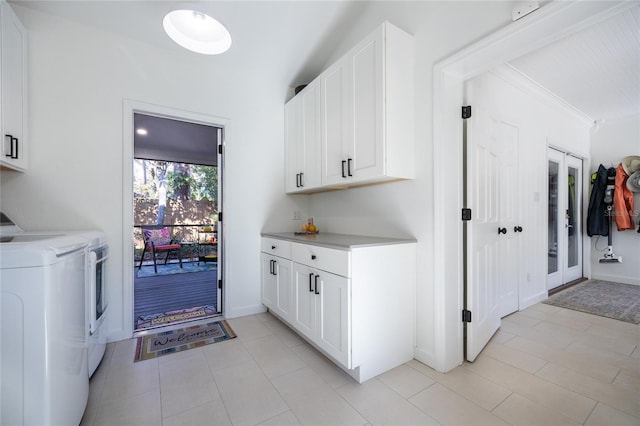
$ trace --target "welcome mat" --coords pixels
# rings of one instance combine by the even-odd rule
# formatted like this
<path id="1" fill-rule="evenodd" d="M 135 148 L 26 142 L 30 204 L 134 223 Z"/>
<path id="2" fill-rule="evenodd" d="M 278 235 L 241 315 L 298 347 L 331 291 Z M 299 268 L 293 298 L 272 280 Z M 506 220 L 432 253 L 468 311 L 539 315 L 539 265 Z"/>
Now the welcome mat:
<path id="1" fill-rule="evenodd" d="M 138 337 L 135 355 L 134 362 L 155 358 L 160 356 L 207 345 L 234 338 L 236 335 L 225 319 L 203 325 L 199 325 Z"/>
<path id="2" fill-rule="evenodd" d="M 597 280 L 588 280 L 561 291 L 551 296 L 542 303 L 610 318 L 635 324 L 640 324 L 640 286 Z"/>
<path id="3" fill-rule="evenodd" d="M 174 322 L 190 320 L 210 316 L 217 314 L 217 309 L 211 305 L 204 305 L 206 306 L 195 307 L 165 312 L 146 315 L 137 318 L 136 323 L 136 330 L 138 330 L 155 327 Z"/>
<path id="4" fill-rule="evenodd" d="M 181 269 L 178 263 L 171 263 L 164 265 L 161 264 L 157 265 L 158 272 L 156 273 L 153 265 L 143 265 L 142 268 L 135 267 L 136 275 L 139 278 L 157 277 L 163 275 L 169 275 L 200 272 L 217 271 L 217 263 L 203 261 L 199 264 L 191 262 L 183 262 L 183 266 Z"/>

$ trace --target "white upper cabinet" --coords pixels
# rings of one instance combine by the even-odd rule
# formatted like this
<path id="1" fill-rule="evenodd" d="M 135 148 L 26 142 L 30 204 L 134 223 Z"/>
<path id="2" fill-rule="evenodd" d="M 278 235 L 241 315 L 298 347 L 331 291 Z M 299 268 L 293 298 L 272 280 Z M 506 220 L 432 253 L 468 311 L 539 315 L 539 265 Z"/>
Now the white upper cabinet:
<path id="1" fill-rule="evenodd" d="M 385 22 L 324 72 L 311 84 L 320 86 L 320 118 L 321 155 L 312 157 L 321 167 L 321 181 L 319 186 L 293 189 L 305 192 L 314 192 L 324 189 L 347 187 L 394 180 L 414 178 L 413 61 L 413 37 L 387 22 Z M 297 192 L 290 189 L 291 171 L 287 171 L 287 192 Z M 291 127 L 287 123 L 287 135 Z"/>
<path id="2" fill-rule="evenodd" d="M 320 160 L 321 153 L 320 126 L 320 86 L 317 80 L 306 87 L 296 96 L 285 105 L 286 192 L 292 193 L 312 190 L 321 187 Z"/>
<path id="3" fill-rule="evenodd" d="M 6 1 L 0 0 L 1 29 L 0 37 L 0 133 L 2 140 L 0 158 L 0 168 L 6 168 L 21 171 L 27 170 L 26 107 L 26 30 Z"/>

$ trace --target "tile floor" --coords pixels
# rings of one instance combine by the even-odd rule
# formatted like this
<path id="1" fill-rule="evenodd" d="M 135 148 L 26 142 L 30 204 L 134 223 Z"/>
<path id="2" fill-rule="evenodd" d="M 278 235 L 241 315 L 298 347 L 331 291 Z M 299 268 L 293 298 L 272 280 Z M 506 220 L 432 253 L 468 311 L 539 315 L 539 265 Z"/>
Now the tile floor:
<path id="1" fill-rule="evenodd" d="M 109 345 L 104 359 L 91 381 L 91 393 L 82 425 L 363 425 L 367 424 L 414 425 L 640 425 L 640 326 L 542 304 L 539 304 L 503 319 L 501 328 L 474 363 L 467 363 L 444 375 L 414 360 L 359 385 L 271 315 L 263 314 L 229 320 L 239 338 L 138 363 L 133 363 L 134 339 Z"/>

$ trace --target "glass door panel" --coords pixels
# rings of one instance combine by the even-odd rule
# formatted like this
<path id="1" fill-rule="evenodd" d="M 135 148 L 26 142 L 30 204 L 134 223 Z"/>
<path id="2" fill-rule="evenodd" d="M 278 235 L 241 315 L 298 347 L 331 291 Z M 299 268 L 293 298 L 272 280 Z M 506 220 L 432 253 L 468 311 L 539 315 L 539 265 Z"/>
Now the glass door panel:
<path id="1" fill-rule="evenodd" d="M 548 201 L 548 274 L 550 274 L 558 272 L 558 242 L 559 238 L 558 231 L 558 197 L 559 188 L 558 184 L 559 174 L 559 163 L 554 160 L 549 160 L 548 165 L 548 192 L 549 190 Z"/>
<path id="2" fill-rule="evenodd" d="M 567 183 L 568 195 L 567 222 L 568 239 L 567 240 L 567 261 L 568 267 L 575 267 L 578 263 L 578 256 L 579 252 L 578 247 L 577 235 L 580 231 L 580 224 L 576 219 L 578 216 L 578 209 L 576 205 L 576 185 L 578 170 L 572 167 L 568 167 L 568 185 Z"/>

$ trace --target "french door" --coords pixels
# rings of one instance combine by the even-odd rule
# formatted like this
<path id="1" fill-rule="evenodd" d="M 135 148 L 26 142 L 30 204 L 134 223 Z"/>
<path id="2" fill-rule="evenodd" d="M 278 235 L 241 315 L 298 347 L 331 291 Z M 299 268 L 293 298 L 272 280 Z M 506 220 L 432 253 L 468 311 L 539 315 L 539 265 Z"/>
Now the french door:
<path id="1" fill-rule="evenodd" d="M 549 147 L 548 154 L 548 235 L 547 252 L 548 266 L 547 289 L 549 290 L 579 278 L 583 276 L 581 213 L 582 187 L 582 160 Z"/>

